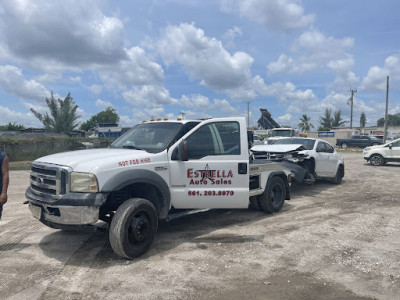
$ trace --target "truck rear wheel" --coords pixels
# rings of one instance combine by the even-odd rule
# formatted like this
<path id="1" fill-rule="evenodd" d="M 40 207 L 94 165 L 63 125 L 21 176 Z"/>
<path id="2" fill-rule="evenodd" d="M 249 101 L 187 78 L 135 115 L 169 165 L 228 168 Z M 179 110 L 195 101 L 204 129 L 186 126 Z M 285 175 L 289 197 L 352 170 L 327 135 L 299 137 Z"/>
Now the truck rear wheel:
<path id="1" fill-rule="evenodd" d="M 139 198 L 134 198 L 124 202 L 117 210 L 112 219 L 109 231 L 109 240 L 112 248 L 117 255 L 125 258 L 132 259 L 145 253 L 150 247 L 154 239 L 158 226 L 157 212 L 153 204 L 147 200 Z"/>
<path id="2" fill-rule="evenodd" d="M 271 180 L 266 191 L 260 196 L 259 201 L 260 206 L 263 211 L 267 213 L 272 213 L 280 211 L 284 203 L 286 196 L 286 191 L 284 182 L 281 177 L 274 176 Z"/>
<path id="3" fill-rule="evenodd" d="M 347 149 L 348 148 L 348 144 L 346 143 L 342 143 L 341 146 L 342 149 Z"/>

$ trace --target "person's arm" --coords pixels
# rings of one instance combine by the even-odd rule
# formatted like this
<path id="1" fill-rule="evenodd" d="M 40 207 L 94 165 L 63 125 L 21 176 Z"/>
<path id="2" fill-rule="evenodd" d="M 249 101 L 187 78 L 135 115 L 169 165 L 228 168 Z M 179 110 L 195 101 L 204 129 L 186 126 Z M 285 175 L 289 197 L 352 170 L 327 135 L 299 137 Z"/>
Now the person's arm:
<path id="1" fill-rule="evenodd" d="M 9 165 L 8 156 L 6 155 L 3 160 L 2 166 L 1 170 L 3 179 L 3 186 L 0 196 L 0 202 L 1 204 L 5 204 L 7 201 L 7 193 L 9 182 Z"/>

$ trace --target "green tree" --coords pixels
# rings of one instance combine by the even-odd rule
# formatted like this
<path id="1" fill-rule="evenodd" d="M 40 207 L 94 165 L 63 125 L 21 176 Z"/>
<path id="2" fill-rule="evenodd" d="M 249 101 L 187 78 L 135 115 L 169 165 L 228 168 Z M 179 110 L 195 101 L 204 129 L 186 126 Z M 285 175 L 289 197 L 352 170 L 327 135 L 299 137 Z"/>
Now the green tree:
<path id="1" fill-rule="evenodd" d="M 3 131 L 16 131 L 25 129 L 25 126 L 21 124 L 18 124 L 9 122 L 7 125 L 0 126 L 0 130 Z"/>
<path id="2" fill-rule="evenodd" d="M 366 123 L 367 119 L 366 121 L 366 116 L 364 112 L 362 112 L 360 116 L 360 127 L 363 128 L 365 127 Z"/>
<path id="3" fill-rule="evenodd" d="M 53 132 L 68 134 L 80 124 L 76 121 L 79 117 L 76 112 L 78 107 L 69 93 L 64 99 L 55 99 L 52 91 L 51 93 L 51 97 L 46 99 L 46 101 L 50 114 L 47 111 L 44 115 L 31 108 L 32 113 L 41 121 L 46 129 Z"/>
<path id="4" fill-rule="evenodd" d="M 310 123 L 311 117 L 308 117 L 307 114 L 303 114 L 301 118 L 300 119 L 300 124 L 299 122 L 298 126 L 302 132 L 308 132 L 312 129 L 310 128 L 314 128 L 314 125 Z"/>
<path id="5" fill-rule="evenodd" d="M 342 119 L 341 112 L 342 114 L 341 110 L 338 110 L 334 112 L 333 120 L 332 125 L 332 127 L 341 127 L 348 121 L 343 121 Z"/>
<path id="6" fill-rule="evenodd" d="M 400 113 L 398 113 L 393 115 L 389 114 L 388 115 L 388 126 L 400 126 Z M 385 119 L 383 118 L 379 118 L 377 122 L 377 126 L 384 126 Z"/>
<path id="7" fill-rule="evenodd" d="M 332 125 L 334 121 L 334 117 L 332 115 L 332 111 L 330 108 L 326 108 L 326 109 L 323 116 L 320 116 L 320 121 L 319 119 L 320 127 L 327 128 L 331 129 L 333 127 Z"/>
<path id="8" fill-rule="evenodd" d="M 93 116 L 88 120 L 81 125 L 80 128 L 82 130 L 88 131 L 93 129 L 94 128 L 99 124 L 104 123 L 112 123 L 116 124 L 119 122 L 120 118 L 118 114 L 115 109 L 111 107 L 107 107 L 106 109 Z"/>

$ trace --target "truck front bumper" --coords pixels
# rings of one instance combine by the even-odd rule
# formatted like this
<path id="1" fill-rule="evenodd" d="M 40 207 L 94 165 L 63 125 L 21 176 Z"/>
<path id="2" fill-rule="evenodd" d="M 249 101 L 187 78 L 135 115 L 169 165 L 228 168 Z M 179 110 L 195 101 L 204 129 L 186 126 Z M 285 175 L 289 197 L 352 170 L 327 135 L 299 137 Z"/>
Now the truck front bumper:
<path id="1" fill-rule="evenodd" d="M 70 193 L 59 199 L 50 198 L 44 197 L 34 194 L 30 188 L 28 188 L 25 194 L 29 202 L 29 208 L 33 216 L 45 224 L 57 228 L 57 224 L 64 225 L 87 225 L 96 223 L 99 219 L 99 211 L 100 207 L 105 201 L 107 195 L 99 193 L 95 194 Z"/>

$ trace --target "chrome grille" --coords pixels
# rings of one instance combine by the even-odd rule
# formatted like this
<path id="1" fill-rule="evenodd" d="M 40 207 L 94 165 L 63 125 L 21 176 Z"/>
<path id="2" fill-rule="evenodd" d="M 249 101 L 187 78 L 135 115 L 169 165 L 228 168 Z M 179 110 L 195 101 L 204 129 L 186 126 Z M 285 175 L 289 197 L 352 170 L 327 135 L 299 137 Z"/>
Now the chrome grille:
<path id="1" fill-rule="evenodd" d="M 69 183 L 68 168 L 55 165 L 40 163 L 33 163 L 31 166 L 30 181 L 30 185 L 33 192 L 37 194 L 47 196 L 58 197 L 64 194 L 68 191 Z"/>

